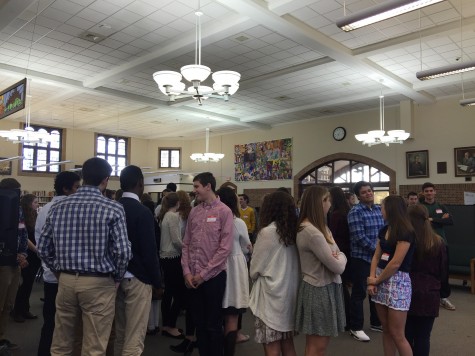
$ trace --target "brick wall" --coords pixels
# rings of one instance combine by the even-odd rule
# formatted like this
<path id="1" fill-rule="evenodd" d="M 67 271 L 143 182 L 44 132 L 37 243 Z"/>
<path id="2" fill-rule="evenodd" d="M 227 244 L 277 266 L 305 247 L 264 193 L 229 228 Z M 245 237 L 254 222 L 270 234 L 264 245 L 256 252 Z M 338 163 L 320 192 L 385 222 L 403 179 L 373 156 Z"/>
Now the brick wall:
<path id="1" fill-rule="evenodd" d="M 475 192 L 475 183 L 470 183 L 468 184 L 436 184 L 436 190 L 437 194 L 436 196 L 436 200 L 444 204 L 464 204 L 464 192 Z M 422 184 L 415 185 L 399 185 L 399 194 L 405 197 L 411 190 L 417 193 L 421 192 L 421 188 Z"/>

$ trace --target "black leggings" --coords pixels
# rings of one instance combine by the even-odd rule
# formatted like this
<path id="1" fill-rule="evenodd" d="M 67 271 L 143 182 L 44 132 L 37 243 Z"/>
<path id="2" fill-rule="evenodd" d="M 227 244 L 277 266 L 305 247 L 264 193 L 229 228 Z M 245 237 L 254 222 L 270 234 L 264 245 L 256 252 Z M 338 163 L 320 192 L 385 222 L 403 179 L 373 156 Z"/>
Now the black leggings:
<path id="1" fill-rule="evenodd" d="M 185 296 L 187 292 L 185 286 L 181 264 L 181 256 L 173 258 L 160 259 L 161 268 L 162 266 L 165 287 L 161 305 L 162 316 L 163 320 L 163 326 L 168 327 L 176 328 L 176 322 L 181 309 L 185 306 Z"/>
<path id="2" fill-rule="evenodd" d="M 430 336 L 434 323 L 435 317 L 431 317 L 415 316 L 408 315 L 405 328 L 405 334 L 406 338 L 411 346 L 414 356 L 428 356 L 430 351 Z"/>

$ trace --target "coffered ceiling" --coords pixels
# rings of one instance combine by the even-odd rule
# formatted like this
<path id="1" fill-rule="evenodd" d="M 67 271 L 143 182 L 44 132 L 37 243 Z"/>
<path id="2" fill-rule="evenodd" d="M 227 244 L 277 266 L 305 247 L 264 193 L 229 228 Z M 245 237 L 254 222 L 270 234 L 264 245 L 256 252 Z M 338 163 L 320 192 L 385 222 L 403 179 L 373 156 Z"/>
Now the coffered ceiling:
<path id="1" fill-rule="evenodd" d="M 265 130 L 280 124 L 331 116 L 379 107 L 378 96 L 382 86 L 386 105 L 398 105 L 400 101 L 409 99 L 422 104 L 431 103 L 442 97 L 454 96 L 457 100 L 462 96 L 462 75 L 421 82 L 415 76 L 416 71 L 475 59 L 475 0 L 447 0 L 432 6 L 347 33 L 335 26 L 335 20 L 343 16 L 345 4 L 347 14 L 375 5 L 381 0 L 201 0 L 202 22 L 202 63 L 214 71 L 227 69 L 241 72 L 240 88 L 228 102 L 210 97 L 201 107 L 192 99 L 184 98 L 171 103 L 160 93 L 151 75 L 158 70 L 179 70 L 181 66 L 194 63 L 196 0 L 0 0 L 0 88 L 5 88 L 26 76 L 31 78 L 31 119 L 33 123 L 151 139 L 192 139 L 204 137 L 204 127 L 210 127 L 213 135 L 248 130 Z M 463 76 L 463 88 L 469 96 L 475 96 L 475 73 Z M 23 111 L 12 115 L 4 120 L 25 121 Z M 99 43 L 89 41 L 87 34 L 98 37 Z"/>

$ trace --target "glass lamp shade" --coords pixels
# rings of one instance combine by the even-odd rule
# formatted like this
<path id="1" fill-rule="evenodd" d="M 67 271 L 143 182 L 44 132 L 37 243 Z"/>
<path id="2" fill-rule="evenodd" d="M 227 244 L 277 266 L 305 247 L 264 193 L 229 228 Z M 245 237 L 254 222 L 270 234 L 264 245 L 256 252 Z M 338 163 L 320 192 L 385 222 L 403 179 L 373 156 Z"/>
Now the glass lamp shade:
<path id="1" fill-rule="evenodd" d="M 368 135 L 371 137 L 375 138 L 379 138 L 385 135 L 385 131 L 383 130 L 371 130 L 373 131 L 368 131 Z"/>
<path id="2" fill-rule="evenodd" d="M 220 153 L 193 153 L 190 157 L 193 161 L 198 162 L 219 162 L 223 157 L 224 159 L 224 154 Z"/>
<path id="3" fill-rule="evenodd" d="M 198 88 L 198 93 L 196 92 L 196 88 L 195 88 L 192 86 L 190 86 L 187 90 L 187 92 L 191 95 L 198 95 L 196 94 L 207 96 L 205 95 L 210 95 L 213 93 L 214 89 L 208 86 L 201 86 L 201 84 Z"/>
<path id="4" fill-rule="evenodd" d="M 217 84 L 224 85 L 228 85 L 232 86 L 237 84 L 239 81 L 241 76 L 238 72 L 225 70 L 223 71 L 219 71 L 212 74 L 212 78 L 215 83 Z"/>
<path id="5" fill-rule="evenodd" d="M 395 138 L 390 136 L 381 136 L 383 137 L 379 137 L 379 139 L 381 142 L 382 143 L 389 143 L 395 141 Z"/>
<path id="6" fill-rule="evenodd" d="M 185 89 L 185 84 L 181 82 L 179 82 L 172 85 L 173 86 L 168 86 L 168 88 L 164 86 L 158 86 L 159 89 L 163 94 L 168 95 L 180 95 Z M 168 93 L 167 91 L 168 89 Z"/>
<path id="7" fill-rule="evenodd" d="M 175 86 L 179 83 L 180 83 L 182 79 L 182 75 L 180 73 L 173 71 L 158 71 L 154 73 L 153 74 L 153 78 L 156 82 L 161 91 L 162 87 L 166 85 Z"/>
<path id="8" fill-rule="evenodd" d="M 395 139 L 404 141 L 405 140 L 410 137 L 410 133 L 407 133 L 403 130 L 390 130 L 389 132 L 388 130 L 388 135 L 395 138 Z"/>
<path id="9" fill-rule="evenodd" d="M 366 134 L 357 134 L 356 136 L 355 134 L 355 139 L 361 142 L 365 141 L 367 139 L 368 135 Z"/>
<path id="10" fill-rule="evenodd" d="M 223 86 L 217 83 L 216 82 L 213 86 L 214 91 L 215 91 L 220 95 L 224 95 L 226 92 L 226 88 Z M 226 94 L 233 95 L 239 88 L 239 84 L 233 84 L 235 85 L 231 85 L 227 90 L 228 90 L 228 93 Z"/>
<path id="11" fill-rule="evenodd" d="M 195 64 L 191 65 L 189 65 L 183 66 L 180 70 L 180 71 L 184 78 L 190 82 L 197 81 L 201 82 L 202 81 L 206 80 L 211 73 L 211 69 L 209 67 L 201 65 Z"/>

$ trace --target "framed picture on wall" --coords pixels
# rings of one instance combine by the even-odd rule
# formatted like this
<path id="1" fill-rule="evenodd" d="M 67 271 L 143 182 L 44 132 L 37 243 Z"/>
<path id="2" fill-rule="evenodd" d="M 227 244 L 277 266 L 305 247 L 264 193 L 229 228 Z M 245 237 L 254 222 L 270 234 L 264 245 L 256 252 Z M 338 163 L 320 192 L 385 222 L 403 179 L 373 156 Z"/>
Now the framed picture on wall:
<path id="1" fill-rule="evenodd" d="M 475 145 L 470 147 L 466 147 L 454 148 L 454 156 L 455 176 L 475 176 Z"/>
<path id="2" fill-rule="evenodd" d="M 11 175 L 12 173 L 12 161 L 2 161 L 4 162 L 0 162 L 0 175 Z M 0 160 L 5 159 L 5 157 L 0 157 Z"/>
<path id="3" fill-rule="evenodd" d="M 429 157 L 428 150 L 421 150 L 419 151 L 412 151 L 406 152 L 406 166 L 407 178 L 424 178 L 429 177 Z"/>

